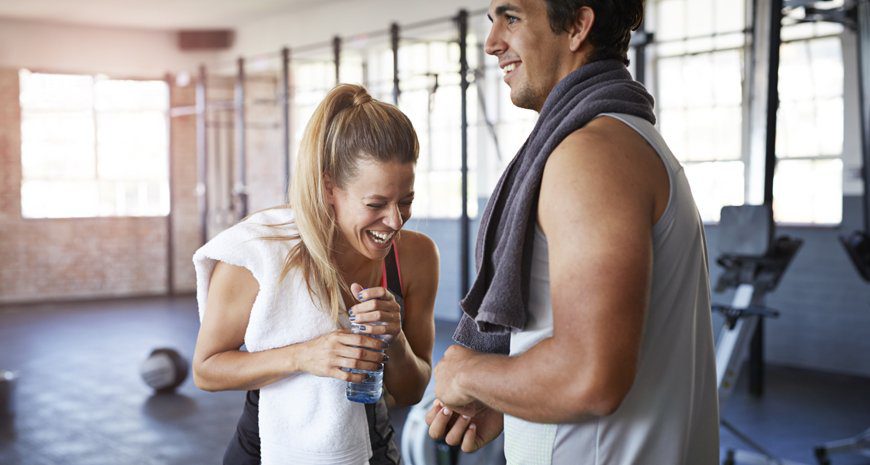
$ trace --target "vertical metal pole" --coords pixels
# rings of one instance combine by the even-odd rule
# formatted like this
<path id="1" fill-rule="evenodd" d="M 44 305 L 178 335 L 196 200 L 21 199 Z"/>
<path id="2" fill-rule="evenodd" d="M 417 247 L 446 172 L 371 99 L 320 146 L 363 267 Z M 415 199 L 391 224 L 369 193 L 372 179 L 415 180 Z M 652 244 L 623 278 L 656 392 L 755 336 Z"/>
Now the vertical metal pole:
<path id="1" fill-rule="evenodd" d="M 749 388 L 751 394 L 757 397 L 761 397 L 764 392 L 764 332 L 765 325 L 764 318 L 759 318 L 750 343 L 750 356 L 748 360 Z"/>
<path id="2" fill-rule="evenodd" d="M 392 97 L 394 105 L 398 105 L 400 93 L 399 64 L 399 53 L 400 31 L 398 23 L 393 22 L 390 27 L 391 45 L 393 64 L 393 86 Z"/>
<path id="3" fill-rule="evenodd" d="M 773 195 L 773 177 L 776 161 L 775 145 L 776 137 L 776 120 L 779 101 L 778 88 L 778 75 L 781 39 L 780 35 L 781 29 L 783 0 L 755 0 L 753 4 L 753 43 L 751 51 L 750 98 L 750 130 L 749 137 L 750 161 L 752 178 L 748 178 L 748 190 L 747 203 L 772 205 Z"/>
<path id="4" fill-rule="evenodd" d="M 285 202 L 289 202 L 289 189 L 291 174 L 290 139 L 290 48 L 284 47 L 281 52 L 282 60 L 282 89 L 280 93 L 282 113 L 283 133 L 283 151 L 284 173 L 284 188 Z"/>
<path id="5" fill-rule="evenodd" d="M 463 297 L 468 291 L 470 275 L 470 255 L 469 251 L 470 243 L 470 228 L 468 212 L 468 132 L 467 109 L 467 94 L 469 85 L 468 78 L 467 44 L 468 26 L 468 10 L 461 9 L 457 17 L 460 55 L 459 54 L 461 102 L 461 199 L 462 211 L 460 221 L 461 235 L 460 239 L 461 283 L 460 291 Z"/>
<path id="6" fill-rule="evenodd" d="M 638 29 L 635 33 L 634 62 L 635 80 L 646 85 L 647 75 L 646 69 L 647 67 L 646 58 L 648 45 L 652 43 L 653 39 L 652 33 L 645 30 L 645 21 L 643 21 Z"/>
<path id="7" fill-rule="evenodd" d="M 198 179 L 196 193 L 199 198 L 200 228 L 200 244 L 205 244 L 208 239 L 208 213 L 207 180 L 208 168 L 207 163 L 208 159 L 207 130 L 207 73 L 205 65 L 199 66 L 199 78 L 196 85 L 197 141 L 197 155 Z"/>
<path id="8" fill-rule="evenodd" d="M 753 184 L 749 187 L 750 196 L 747 203 L 758 203 L 758 181 L 762 180 L 763 189 L 761 199 L 762 203 L 772 208 L 774 175 L 776 162 L 776 134 L 777 112 L 779 103 L 778 84 L 778 73 L 780 57 L 781 31 L 783 0 L 755 0 L 753 8 L 753 33 L 751 85 L 750 144 L 750 161 L 753 165 L 751 172 L 755 176 L 748 181 Z M 762 396 L 764 388 L 764 369 L 763 324 L 759 324 L 756 330 L 749 358 L 749 390 L 753 395 Z M 756 177 L 762 167 L 760 161 L 763 160 L 763 180 Z"/>
<path id="9" fill-rule="evenodd" d="M 864 234 L 870 234 L 870 110 L 867 99 L 870 94 L 870 1 L 859 1 L 857 5 L 857 46 L 858 58 L 859 100 L 860 110 L 859 114 L 861 129 L 862 169 L 862 175 L 864 183 L 863 207 L 864 211 Z"/>
<path id="10" fill-rule="evenodd" d="M 769 45 L 767 89 L 767 107 L 765 155 L 764 204 L 772 207 L 774 175 L 777 158 L 776 156 L 777 113 L 779 102 L 779 94 L 778 89 L 779 73 L 782 17 L 783 0 L 770 0 L 770 10 L 766 19 L 768 23 Z"/>
<path id="11" fill-rule="evenodd" d="M 248 201 L 246 189 L 246 141 L 245 118 L 245 65 L 244 58 L 237 59 L 237 77 L 235 85 L 235 131 L 236 153 L 236 180 L 234 191 L 236 202 L 236 219 L 240 220 L 248 215 Z"/>
<path id="12" fill-rule="evenodd" d="M 342 40 L 338 35 L 333 38 L 333 57 L 335 69 L 335 85 L 338 85 L 340 82 L 340 66 L 341 68 L 340 60 L 341 56 Z"/>
<path id="13" fill-rule="evenodd" d="M 173 167 L 174 159 L 174 150 L 173 123 L 171 115 L 171 111 L 173 104 L 173 76 L 168 73 L 165 77 L 168 92 L 167 111 L 166 115 L 167 127 L 167 155 L 169 210 L 166 218 L 167 238 L 166 249 L 167 247 L 167 283 L 166 281 L 168 295 L 175 295 L 174 282 L 174 237 L 173 232 L 174 226 L 173 222 L 174 208 L 173 193 L 174 171 Z"/>

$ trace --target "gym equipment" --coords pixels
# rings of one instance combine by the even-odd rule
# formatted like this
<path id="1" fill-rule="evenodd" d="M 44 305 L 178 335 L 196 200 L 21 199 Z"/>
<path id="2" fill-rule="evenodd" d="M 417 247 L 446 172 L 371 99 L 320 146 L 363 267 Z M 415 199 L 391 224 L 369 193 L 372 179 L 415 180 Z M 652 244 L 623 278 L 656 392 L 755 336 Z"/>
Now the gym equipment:
<path id="1" fill-rule="evenodd" d="M 865 281 L 870 281 L 870 236 L 867 232 L 859 231 L 854 231 L 851 235 L 845 236 L 840 236 L 841 243 L 846 251 L 859 274 Z"/>
<path id="2" fill-rule="evenodd" d="M 866 457 L 870 458 L 870 429 L 868 429 L 860 434 L 851 438 L 828 442 L 815 448 L 815 455 L 819 465 L 832 465 L 828 454 L 835 453 L 844 453 L 849 452 L 854 453 L 858 453 Z"/>
<path id="3" fill-rule="evenodd" d="M 863 163 L 862 176 L 864 186 L 863 195 L 864 231 L 856 231 L 849 235 L 840 236 L 840 241 L 850 259 L 861 277 L 870 283 L 870 110 L 865 103 L 870 92 L 870 4 L 866 1 L 847 0 L 838 8 L 820 8 L 821 2 L 806 0 L 804 5 L 805 15 L 803 22 L 832 22 L 839 23 L 857 33 L 858 39 L 857 55 L 858 60 L 859 94 L 858 98 L 860 111 L 859 116 L 861 131 L 861 147 Z M 850 438 L 828 442 L 815 448 L 814 453 L 819 465 L 831 465 L 829 455 L 835 453 L 858 453 L 870 458 L 870 428 L 862 433 Z"/>
<path id="4" fill-rule="evenodd" d="M 13 372 L 0 370 L 0 417 L 5 416 L 10 416 L 14 414 L 14 394 L 15 382 L 18 376 Z"/>
<path id="5" fill-rule="evenodd" d="M 153 350 L 140 366 L 140 374 L 144 382 L 158 393 L 168 393 L 172 392 L 185 381 L 189 370 L 189 364 L 177 351 L 171 348 L 158 348 Z"/>
<path id="6" fill-rule="evenodd" d="M 783 236 L 774 239 L 774 225 L 771 208 L 767 205 L 723 206 L 719 227 L 721 234 L 719 243 L 720 254 L 716 262 L 724 269 L 716 285 L 716 293 L 732 288 L 736 289 L 731 305 L 713 305 L 713 310 L 722 313 L 726 321 L 721 330 L 717 345 L 716 358 L 720 413 L 735 387 L 742 365 L 754 345 L 759 352 L 762 345 L 763 318 L 779 316 L 778 312 L 764 306 L 766 294 L 774 290 L 802 244 L 802 240 Z M 727 449 L 722 465 L 750 464 L 779 465 L 797 465 L 793 462 L 775 458 L 772 454 L 724 419 L 720 419 L 721 425 L 732 433 L 754 451 L 748 451 Z"/>

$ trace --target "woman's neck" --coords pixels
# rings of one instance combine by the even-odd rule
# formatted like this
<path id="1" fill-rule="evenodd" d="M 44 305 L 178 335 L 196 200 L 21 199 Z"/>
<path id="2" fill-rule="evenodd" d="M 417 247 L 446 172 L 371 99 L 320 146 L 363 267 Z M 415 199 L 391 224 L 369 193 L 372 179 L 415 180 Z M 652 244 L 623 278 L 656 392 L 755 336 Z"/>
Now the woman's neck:
<path id="1" fill-rule="evenodd" d="M 379 275 L 381 260 L 372 260 L 362 255 L 344 241 L 340 240 L 335 243 L 335 251 L 332 258 L 343 278 L 348 285 L 355 282 L 367 287 L 374 285 Z"/>

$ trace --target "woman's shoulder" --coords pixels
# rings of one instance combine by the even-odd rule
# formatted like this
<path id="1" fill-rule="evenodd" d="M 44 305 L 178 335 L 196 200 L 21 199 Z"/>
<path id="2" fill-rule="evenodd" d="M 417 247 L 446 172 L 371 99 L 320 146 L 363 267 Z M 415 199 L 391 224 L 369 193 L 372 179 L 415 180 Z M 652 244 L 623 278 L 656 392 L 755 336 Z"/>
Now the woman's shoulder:
<path id="1" fill-rule="evenodd" d="M 235 226 L 256 230 L 262 230 L 276 232 L 280 231 L 289 232 L 295 232 L 295 216 L 293 210 L 286 206 L 279 206 L 258 211 L 253 213 L 241 221 Z"/>
<path id="2" fill-rule="evenodd" d="M 410 230 L 402 230 L 396 241 L 396 245 L 403 277 L 407 280 L 413 281 L 419 276 L 433 276 L 433 273 L 437 273 L 439 261 L 439 253 L 438 248 L 434 241 L 429 237 L 421 232 Z"/>
<path id="3" fill-rule="evenodd" d="M 195 253 L 194 260 L 207 258 L 222 261 L 256 271 L 263 268 L 271 268 L 272 262 L 283 263 L 284 257 L 298 237 L 294 237 L 296 230 L 293 221 L 292 209 L 274 208 L 257 212 L 221 232 L 212 238 Z"/>

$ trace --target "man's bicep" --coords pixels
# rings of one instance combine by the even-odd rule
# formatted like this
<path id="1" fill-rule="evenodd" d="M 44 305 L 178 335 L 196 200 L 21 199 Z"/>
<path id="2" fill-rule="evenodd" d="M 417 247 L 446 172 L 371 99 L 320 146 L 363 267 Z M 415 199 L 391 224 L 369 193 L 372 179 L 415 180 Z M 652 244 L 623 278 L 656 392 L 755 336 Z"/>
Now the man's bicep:
<path id="1" fill-rule="evenodd" d="M 554 322 L 554 341 L 562 348 L 582 355 L 583 361 L 604 384 L 617 383 L 624 387 L 632 382 L 641 335 L 644 311 L 647 305 L 652 255 L 650 213 L 650 202 L 643 183 L 633 182 L 629 160 L 618 154 L 607 154 L 605 150 L 572 152 L 568 150 L 554 152 L 545 172 L 539 205 L 539 221 L 547 237 L 551 294 Z"/>

